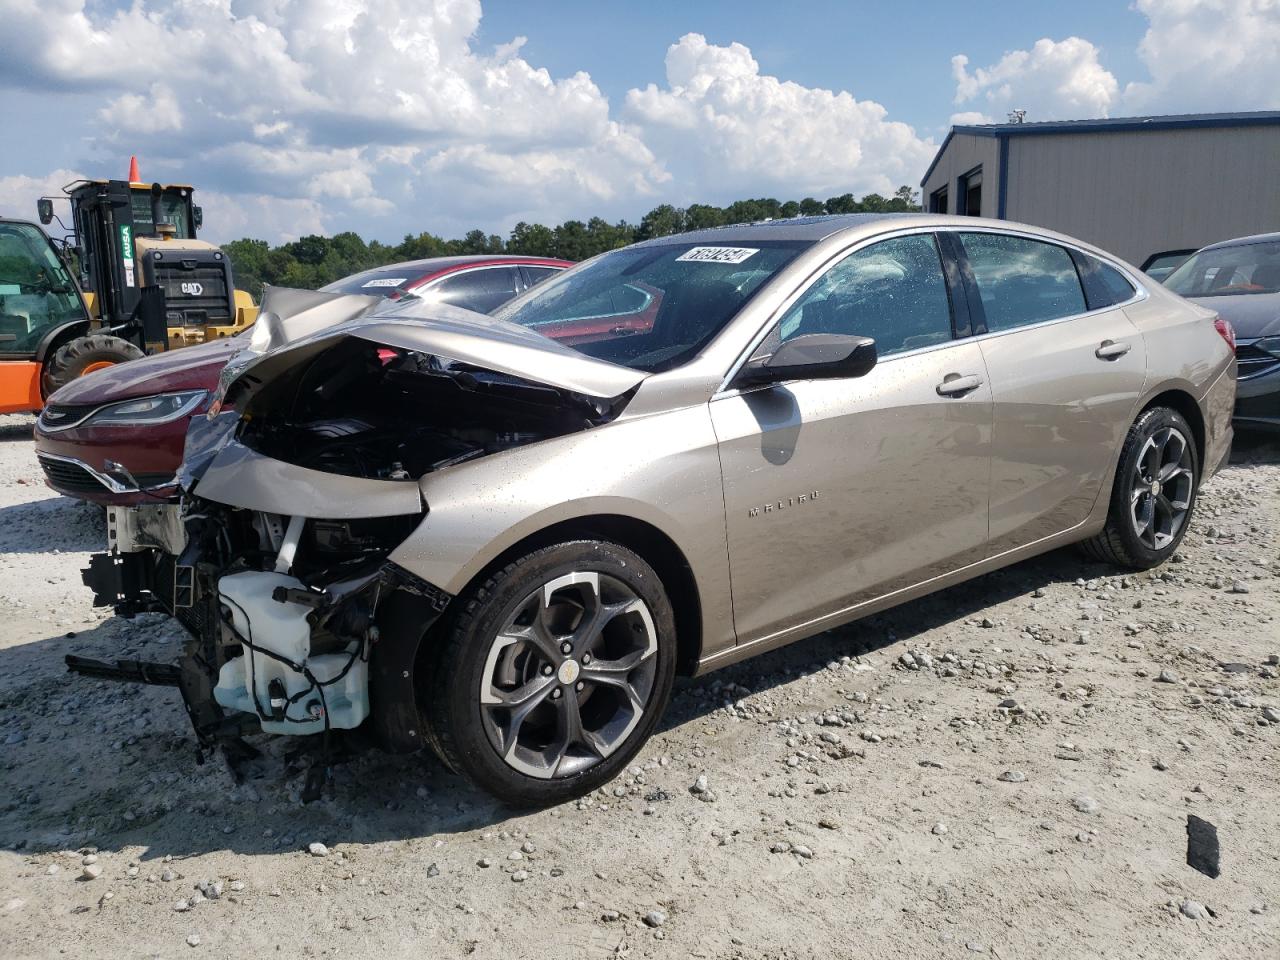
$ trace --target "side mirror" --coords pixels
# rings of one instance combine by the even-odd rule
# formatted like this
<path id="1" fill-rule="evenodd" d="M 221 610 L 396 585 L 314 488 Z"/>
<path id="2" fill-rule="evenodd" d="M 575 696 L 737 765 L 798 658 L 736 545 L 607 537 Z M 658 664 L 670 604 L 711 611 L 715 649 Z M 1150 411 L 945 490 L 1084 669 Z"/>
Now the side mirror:
<path id="1" fill-rule="evenodd" d="M 752 360 L 742 369 L 737 379 L 738 384 L 747 386 L 796 380 L 862 378 L 873 369 L 877 361 L 875 341 L 870 338 L 839 334 L 809 334 L 799 336 L 782 343 L 772 355 Z"/>
<path id="2" fill-rule="evenodd" d="M 198 205 L 193 205 L 193 221 L 194 227 L 197 231 L 203 227 L 203 212 L 202 207 Z"/>
<path id="3" fill-rule="evenodd" d="M 51 198 L 39 198 L 37 204 L 39 220 L 44 225 L 50 225 L 54 218 L 53 202 Z"/>

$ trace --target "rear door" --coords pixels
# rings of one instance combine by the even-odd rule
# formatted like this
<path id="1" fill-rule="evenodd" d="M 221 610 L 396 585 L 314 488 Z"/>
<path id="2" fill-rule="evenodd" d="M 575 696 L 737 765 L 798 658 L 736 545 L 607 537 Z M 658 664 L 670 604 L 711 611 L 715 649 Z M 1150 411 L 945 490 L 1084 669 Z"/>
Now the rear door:
<path id="1" fill-rule="evenodd" d="M 980 348 L 967 335 L 967 322 L 953 323 L 949 289 L 934 234 L 927 232 L 880 240 L 837 261 L 787 305 L 756 354 L 770 354 L 783 339 L 810 333 L 848 333 L 876 339 L 879 364 L 861 378 L 799 381 L 721 394 L 710 405 L 722 463 L 735 623 L 740 644 L 766 638 L 802 625 L 816 626 L 859 604 L 977 560 L 985 554 L 992 404 Z"/>
<path id="2" fill-rule="evenodd" d="M 1086 254 L 1046 241 L 994 231 L 958 232 L 956 246 L 970 283 L 970 305 L 994 398 L 990 516 L 990 554 L 995 555 L 1069 529 L 1083 522 L 1099 497 L 1146 380 L 1144 339 L 1120 306 L 1137 292 L 1119 271 Z"/>

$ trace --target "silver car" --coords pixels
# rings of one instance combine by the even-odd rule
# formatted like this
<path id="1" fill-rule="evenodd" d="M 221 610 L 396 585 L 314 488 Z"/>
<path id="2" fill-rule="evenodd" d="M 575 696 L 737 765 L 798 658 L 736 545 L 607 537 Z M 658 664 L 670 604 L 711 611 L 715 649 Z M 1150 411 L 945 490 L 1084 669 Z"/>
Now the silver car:
<path id="1" fill-rule="evenodd" d="M 667 704 L 675 675 L 706 672 L 1072 542 L 1098 560 L 1141 570 L 1167 560 L 1185 534 L 1199 488 L 1229 455 L 1236 360 L 1209 312 L 1180 299 L 1101 250 L 1041 229 L 966 217 L 859 215 L 768 222 L 668 237 L 603 254 L 544 283 L 488 317 L 410 299 L 373 307 L 353 301 L 347 323 L 289 340 L 287 317 L 264 306 L 264 350 L 228 368 L 213 411 L 188 434 L 183 505 L 113 511 L 114 552 L 96 558 L 85 579 L 121 611 L 169 609 L 193 630 L 182 665 L 72 663 L 86 673 L 178 683 L 203 744 L 232 743 L 246 729 L 301 735 L 360 727 L 389 751 L 431 748 L 456 772 L 513 805 L 545 805 L 589 792 L 620 772 L 647 739 Z"/>
<path id="2" fill-rule="evenodd" d="M 1237 427 L 1273 431 L 1280 431 L 1280 232 L 1228 240 L 1208 246 L 1195 253 L 1164 281 L 1167 288 L 1216 313 L 1234 329 L 1238 366 L 1237 400 L 1234 419 Z"/>

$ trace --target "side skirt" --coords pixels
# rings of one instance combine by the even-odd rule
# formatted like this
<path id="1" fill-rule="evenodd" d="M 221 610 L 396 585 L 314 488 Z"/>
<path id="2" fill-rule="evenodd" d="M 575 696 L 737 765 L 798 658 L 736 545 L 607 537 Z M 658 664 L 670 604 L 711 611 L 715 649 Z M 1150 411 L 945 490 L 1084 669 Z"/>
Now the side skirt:
<path id="1" fill-rule="evenodd" d="M 1105 512 L 1099 516 L 1090 516 L 1072 528 L 1034 542 L 970 564 L 956 570 L 822 616 L 785 630 L 750 641 L 700 660 L 693 674 L 698 676 L 803 639 L 974 578 L 1020 561 L 1087 538 L 1099 530 L 1105 518 Z"/>

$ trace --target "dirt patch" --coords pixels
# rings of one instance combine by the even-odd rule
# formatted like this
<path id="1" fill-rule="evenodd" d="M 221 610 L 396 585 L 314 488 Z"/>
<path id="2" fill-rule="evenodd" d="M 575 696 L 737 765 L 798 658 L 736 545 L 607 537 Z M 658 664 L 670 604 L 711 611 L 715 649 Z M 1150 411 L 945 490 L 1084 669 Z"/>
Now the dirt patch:
<path id="1" fill-rule="evenodd" d="M 174 691 L 68 677 L 62 655 L 174 659 L 180 631 L 159 615 L 118 622 L 91 608 L 78 571 L 100 541 L 101 511 L 54 496 L 42 485 L 23 418 L 0 421 L 0 597 L 5 665 L 0 682 L 0 957 L 171 956 L 700 957 L 971 956 L 1269 957 L 1280 940 L 1280 456 L 1274 446 L 1253 443 L 1207 488 L 1177 562 L 1135 577 L 1061 551 L 696 681 L 682 681 L 665 724 L 627 774 L 581 803 L 514 816 L 425 757 L 368 756 L 337 768 L 326 800 L 302 806 L 303 771 L 285 739 L 265 740 L 255 776 L 238 788 L 216 758 L 201 765 Z M 1216 880 L 1188 865 L 1188 814 L 1214 825 L 1220 856 Z"/>

